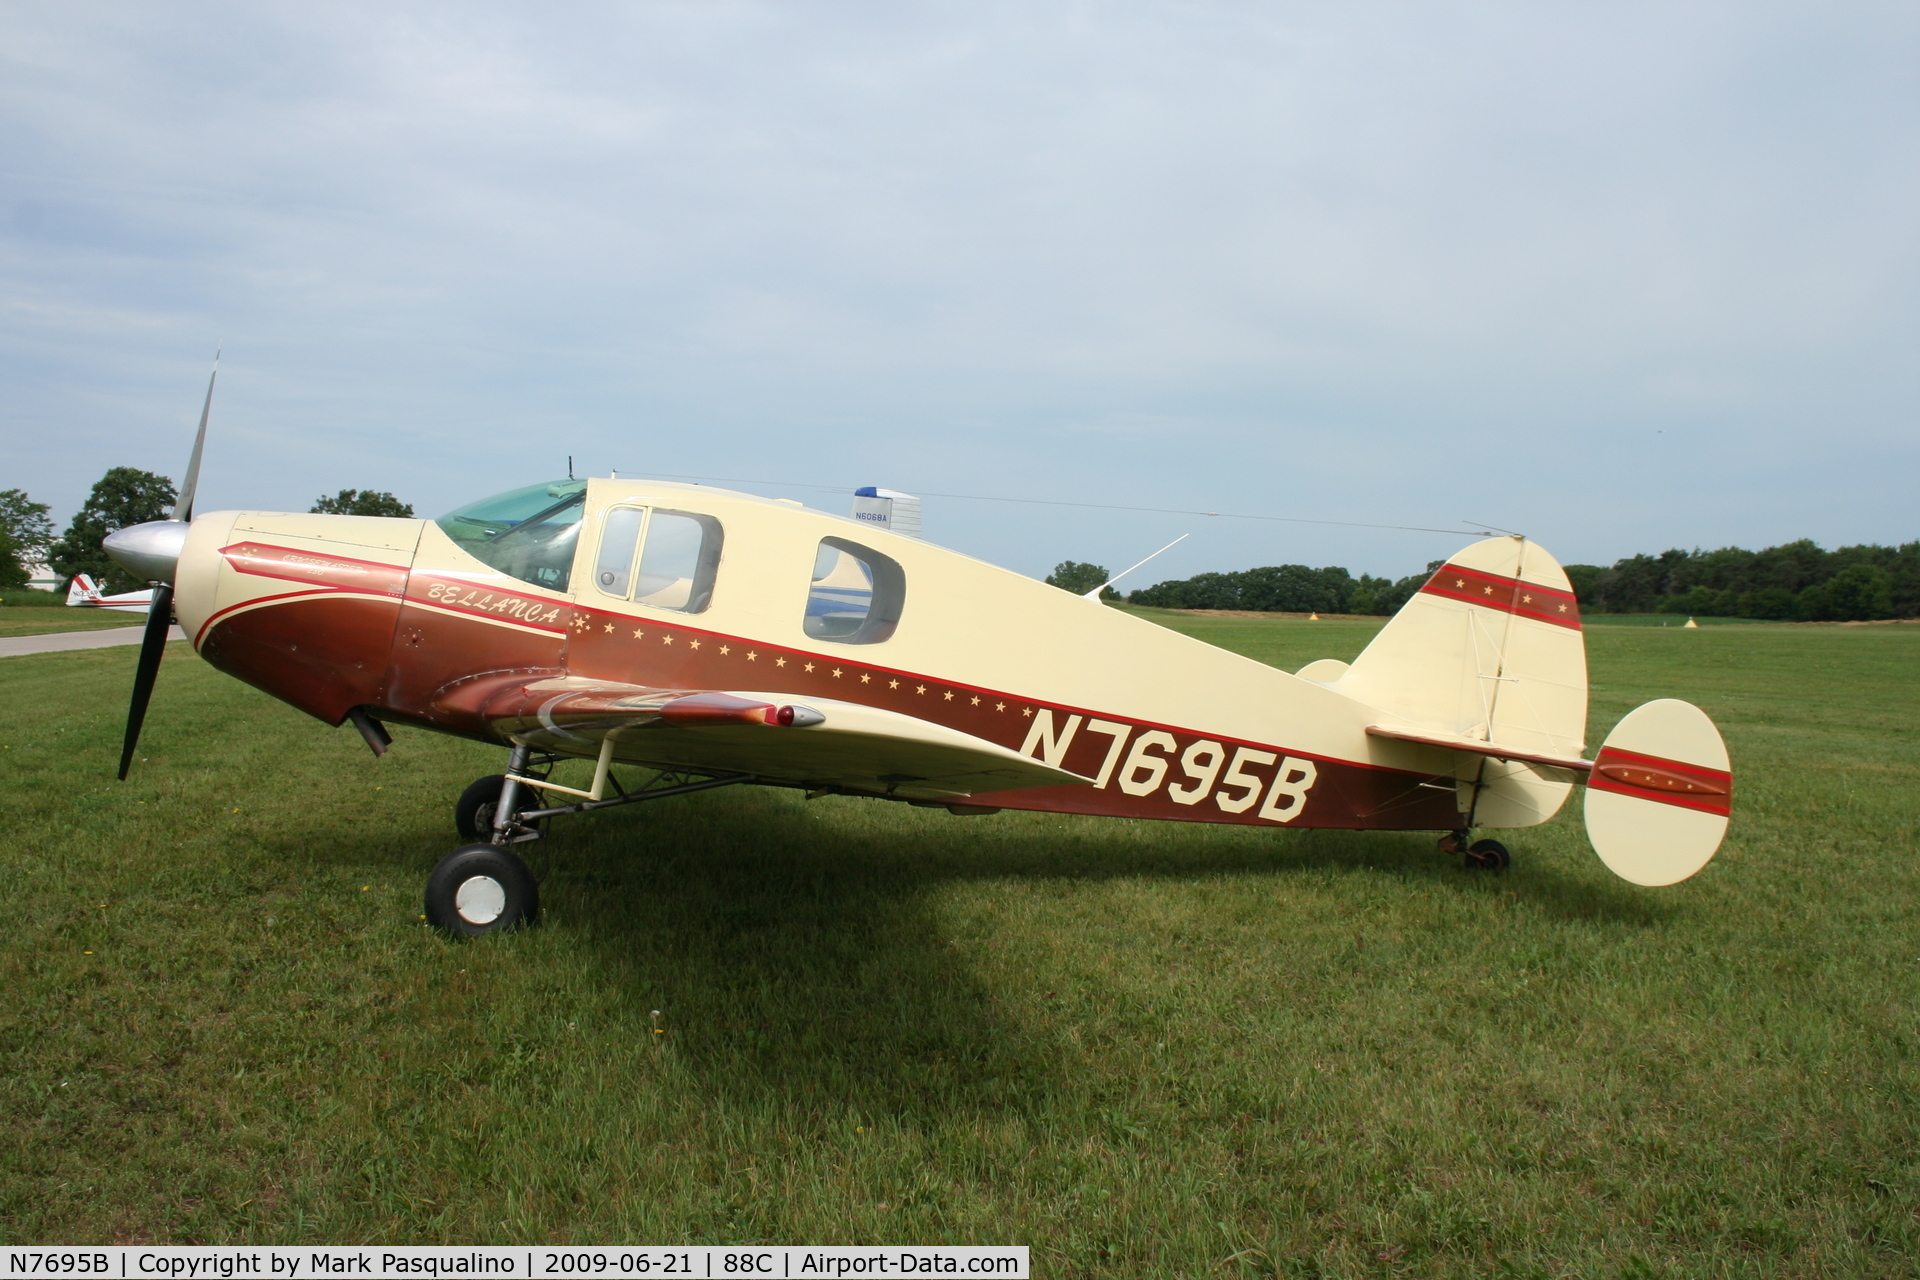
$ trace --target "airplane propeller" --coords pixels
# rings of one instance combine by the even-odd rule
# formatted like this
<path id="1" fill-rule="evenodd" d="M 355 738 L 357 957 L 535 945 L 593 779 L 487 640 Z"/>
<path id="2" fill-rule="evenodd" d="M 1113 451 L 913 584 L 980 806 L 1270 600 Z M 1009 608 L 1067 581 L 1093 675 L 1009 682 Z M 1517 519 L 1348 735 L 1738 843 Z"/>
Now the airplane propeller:
<path id="1" fill-rule="evenodd" d="M 219 360 L 217 353 L 186 475 L 180 487 L 172 520 L 150 522 L 117 531 L 103 540 L 103 547 L 116 562 L 153 584 L 153 593 L 136 668 L 118 774 L 119 781 L 127 779 L 173 621 L 172 605 L 178 560 L 191 519 Z"/>

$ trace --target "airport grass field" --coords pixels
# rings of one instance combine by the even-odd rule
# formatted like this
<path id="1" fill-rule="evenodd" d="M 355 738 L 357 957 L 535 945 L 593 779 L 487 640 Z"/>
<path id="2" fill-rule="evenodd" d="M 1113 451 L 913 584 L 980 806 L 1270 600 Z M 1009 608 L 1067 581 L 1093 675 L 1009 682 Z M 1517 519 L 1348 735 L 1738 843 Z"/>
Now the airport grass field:
<path id="1" fill-rule="evenodd" d="M 50 598 L 47 604 L 18 605 L 11 602 L 0 608 L 0 637 L 61 633 L 66 632 L 143 626 L 146 620 L 145 614 L 105 609 L 86 609 L 70 607 Z"/>
<path id="2" fill-rule="evenodd" d="M 1652 891 L 1615 880 L 1585 847 L 1577 797 L 1552 825 L 1507 836 L 1516 866 L 1502 878 L 1465 873 L 1425 835 L 1293 832 L 1022 815 L 962 818 L 895 805 L 740 788 L 571 820 L 546 847 L 541 927 L 461 945 L 426 930 L 418 913 L 424 875 L 454 843 L 452 800 L 501 753 L 404 729 L 387 758 L 170 649 L 132 782 L 112 780 L 133 648 L 0 658 L 0 760 L 12 822 L 1 856 L 10 907 L 0 958 L 0 1242 L 1025 1242 L 1041 1276 L 1913 1276 L 1920 1253 L 1920 857 L 1920 626 L 1601 627 L 1589 629 L 1594 743 L 1631 706 L 1661 695 L 1697 701 L 1722 725 L 1736 768 L 1735 822 L 1718 858 L 1692 882 Z M 1152 616 L 1280 667 L 1357 653 L 1375 624 Z"/>

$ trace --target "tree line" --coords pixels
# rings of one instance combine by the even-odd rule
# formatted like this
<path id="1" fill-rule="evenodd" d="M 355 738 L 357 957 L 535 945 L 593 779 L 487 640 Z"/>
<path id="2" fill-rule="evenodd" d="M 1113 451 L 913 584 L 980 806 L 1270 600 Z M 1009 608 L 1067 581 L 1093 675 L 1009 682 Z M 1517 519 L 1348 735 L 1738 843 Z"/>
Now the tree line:
<path id="1" fill-rule="evenodd" d="M 1868 543 L 1826 551 L 1809 539 L 1754 551 L 1734 547 L 1635 555 L 1606 566 L 1564 565 L 1583 610 L 1592 613 L 1664 613 L 1797 621 L 1851 621 L 1920 617 L 1920 541 L 1892 547 Z M 1424 572 L 1396 579 L 1352 575 L 1344 567 L 1271 566 L 1164 581 L 1128 594 L 1128 603 L 1161 608 L 1345 614 L 1388 616 L 1396 612 L 1445 561 L 1433 561 Z M 1047 582 L 1082 593 L 1108 578 L 1104 567 L 1068 561 L 1058 566 Z"/>
<path id="2" fill-rule="evenodd" d="M 1687 551 L 1671 549 L 1658 555 L 1641 554 L 1617 561 L 1611 566 L 1565 565 L 1583 609 L 1593 612 L 1634 613 L 1654 612 L 1801 621 L 1858 621 L 1920 616 L 1920 541 L 1894 547 L 1863 543 L 1827 551 L 1809 539 L 1804 539 L 1755 552 L 1736 547 Z"/>
<path id="3" fill-rule="evenodd" d="M 113 467 L 92 486 L 88 499 L 61 536 L 55 538 L 48 504 L 33 501 L 21 488 L 0 490 L 0 590 L 26 587 L 34 567 L 46 563 L 59 577 L 61 590 L 76 574 L 85 573 L 111 594 L 144 589 L 105 554 L 101 544 L 106 535 L 132 525 L 171 518 L 178 494 L 170 478 L 134 467 Z M 384 491 L 345 489 L 334 495 L 319 498 L 310 510 L 317 513 L 412 517 L 414 508 Z"/>
<path id="4" fill-rule="evenodd" d="M 1300 564 L 1253 568 L 1244 571 L 1204 573 L 1187 579 L 1165 581 L 1131 592 L 1126 598 L 1129 603 L 1161 608 L 1368 614 L 1388 615 L 1396 611 L 1428 579 L 1426 572 L 1395 580 L 1362 574 L 1357 578 L 1338 566 L 1315 569 Z M 1082 594 L 1108 579 L 1107 570 L 1101 566 L 1068 561 L 1057 566 L 1046 582 Z M 1108 589 L 1102 599 L 1120 599 L 1118 593 Z M 1431 563 L 1429 573 L 1443 562 Z"/>

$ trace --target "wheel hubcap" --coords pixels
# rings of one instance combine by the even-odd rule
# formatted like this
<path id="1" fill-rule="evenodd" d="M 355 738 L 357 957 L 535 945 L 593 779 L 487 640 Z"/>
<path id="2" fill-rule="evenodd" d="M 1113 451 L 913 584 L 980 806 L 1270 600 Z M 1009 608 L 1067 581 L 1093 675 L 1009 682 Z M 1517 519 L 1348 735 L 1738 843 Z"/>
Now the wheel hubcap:
<path id="1" fill-rule="evenodd" d="M 501 916 L 506 904 L 506 894 L 503 884 L 489 876 L 481 875 L 472 877 L 462 882 L 456 891 L 454 901 L 456 912 L 467 923 L 475 926 L 490 924 Z"/>

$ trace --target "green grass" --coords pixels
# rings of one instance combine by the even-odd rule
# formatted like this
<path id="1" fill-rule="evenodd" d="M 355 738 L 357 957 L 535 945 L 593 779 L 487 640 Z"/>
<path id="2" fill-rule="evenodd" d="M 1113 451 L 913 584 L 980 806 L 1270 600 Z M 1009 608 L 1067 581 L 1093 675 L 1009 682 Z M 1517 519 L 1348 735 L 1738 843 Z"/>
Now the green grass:
<path id="1" fill-rule="evenodd" d="M 1581 622 L 1586 626 L 1628 626 L 1684 628 L 1688 615 L 1665 613 L 1630 613 L 1616 614 L 1594 613 L 1582 615 Z M 1692 619 L 1701 627 L 1735 625 L 1788 625 L 1752 618 L 1699 615 Z"/>
<path id="2" fill-rule="evenodd" d="M 62 603 L 49 606 L 27 606 L 8 604 L 0 608 L 0 636 L 17 636 L 145 626 L 146 614 L 113 610 L 68 607 Z"/>
<path id="3" fill-rule="evenodd" d="M 418 922 L 423 876 L 451 845 L 451 800 L 499 754 L 405 730 L 386 759 L 202 665 L 177 644 L 166 661 L 135 780 L 111 781 L 131 649 L 5 659 L 0 741 L 15 821 L 1 856 L 14 924 L 0 950 L 0 1235 L 5 1241 L 1028 1242 L 1045 1276 L 1911 1276 L 1920 1246 L 1920 1162 L 1916 1162 L 1915 845 L 1920 628 L 1745 627 L 1688 631 L 1620 627 L 1590 633 L 1596 729 L 1650 696 L 1689 696 L 1724 726 L 1739 775 L 1735 826 L 1717 861 L 1682 887 L 1643 891 L 1613 879 L 1586 849 L 1576 811 L 1511 839 L 1517 867 L 1502 879 L 1466 875 L 1420 835 L 1284 832 L 1007 814 L 985 818 L 740 789 L 576 819 L 551 843 L 540 929 L 457 945 Z M 1167 617 L 1170 624 L 1286 667 L 1357 652 L 1367 626 Z"/>

